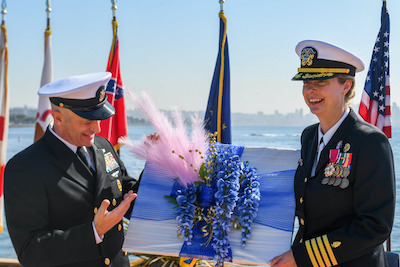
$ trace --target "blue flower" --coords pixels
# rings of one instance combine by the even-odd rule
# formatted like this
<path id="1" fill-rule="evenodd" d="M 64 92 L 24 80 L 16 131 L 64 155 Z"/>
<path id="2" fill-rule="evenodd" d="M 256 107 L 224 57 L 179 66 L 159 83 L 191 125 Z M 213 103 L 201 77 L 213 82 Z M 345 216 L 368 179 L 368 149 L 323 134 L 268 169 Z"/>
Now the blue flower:
<path id="1" fill-rule="evenodd" d="M 207 185 L 203 184 L 201 186 L 190 184 L 185 188 L 176 190 L 176 200 L 178 204 L 175 210 L 177 216 L 176 218 L 179 224 L 178 233 L 184 236 L 189 245 L 193 235 L 192 231 L 196 206 L 214 211 L 213 217 L 210 217 L 212 242 L 211 243 L 215 251 L 216 266 L 222 266 L 224 261 L 229 257 L 230 241 L 228 234 L 234 214 L 234 209 L 238 209 L 239 219 L 242 235 L 241 242 L 244 247 L 246 242 L 251 235 L 252 224 L 257 214 L 259 204 L 260 196 L 258 177 L 254 168 L 250 168 L 248 162 L 242 162 L 239 156 L 235 155 L 232 148 L 218 144 L 214 144 L 210 149 L 211 154 L 207 158 L 205 165 L 207 169 L 207 176 L 211 178 Z M 205 197 L 211 200 L 206 202 Z"/>
<path id="2" fill-rule="evenodd" d="M 242 227 L 242 246 L 245 246 L 247 240 L 251 235 L 251 225 L 257 215 L 259 203 L 261 197 L 259 187 L 260 183 L 258 181 L 259 178 L 256 174 L 256 168 L 246 168 L 247 172 L 246 177 L 242 182 L 241 187 L 242 188 L 239 194 L 238 208 L 240 215 L 239 220 Z"/>
<path id="3" fill-rule="evenodd" d="M 188 184 L 186 188 L 177 190 L 176 193 L 176 200 L 178 204 L 178 207 L 176 207 L 175 212 L 177 216 L 176 219 L 179 223 L 178 234 L 183 235 L 186 241 L 190 244 L 190 242 L 193 237 L 193 232 L 192 228 L 193 228 L 194 215 L 196 206 L 194 204 L 197 198 L 198 186 L 192 184 Z"/>

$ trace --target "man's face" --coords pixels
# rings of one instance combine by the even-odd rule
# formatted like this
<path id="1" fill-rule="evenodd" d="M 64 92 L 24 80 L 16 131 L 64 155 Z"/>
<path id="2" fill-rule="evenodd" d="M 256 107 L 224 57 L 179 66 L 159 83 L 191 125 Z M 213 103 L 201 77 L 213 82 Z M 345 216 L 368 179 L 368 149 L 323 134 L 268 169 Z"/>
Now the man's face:
<path id="1" fill-rule="evenodd" d="M 84 146 L 88 147 L 92 146 L 94 142 L 94 138 L 95 134 L 100 132 L 100 120 L 89 120 L 81 117 L 77 115 L 68 109 L 63 108 L 58 111 L 54 111 L 53 114 L 55 126 L 54 129 L 57 134 L 62 138 L 68 142 L 79 147 Z"/>

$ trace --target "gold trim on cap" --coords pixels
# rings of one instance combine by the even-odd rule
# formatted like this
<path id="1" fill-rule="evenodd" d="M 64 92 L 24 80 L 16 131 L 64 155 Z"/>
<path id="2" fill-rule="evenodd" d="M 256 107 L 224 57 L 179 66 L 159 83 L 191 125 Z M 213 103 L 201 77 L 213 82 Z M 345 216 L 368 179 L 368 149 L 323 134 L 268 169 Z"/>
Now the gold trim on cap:
<path id="1" fill-rule="evenodd" d="M 65 104 L 61 103 L 59 105 L 61 108 L 65 106 L 63 105 Z"/>
<path id="2" fill-rule="evenodd" d="M 298 72 L 305 73 L 342 73 L 346 74 L 350 73 L 350 69 L 334 68 L 298 68 Z"/>

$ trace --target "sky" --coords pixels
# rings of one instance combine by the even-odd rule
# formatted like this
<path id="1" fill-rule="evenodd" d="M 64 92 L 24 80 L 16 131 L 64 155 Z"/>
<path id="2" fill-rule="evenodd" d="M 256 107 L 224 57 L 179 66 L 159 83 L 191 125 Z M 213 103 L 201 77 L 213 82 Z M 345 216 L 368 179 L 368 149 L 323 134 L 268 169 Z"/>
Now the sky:
<path id="1" fill-rule="evenodd" d="M 231 78 L 231 111 L 243 113 L 288 113 L 302 108 L 308 112 L 301 93 L 302 82 L 291 81 L 301 63 L 294 50 L 297 43 L 307 39 L 322 40 L 346 49 L 359 57 L 364 62 L 366 70 L 356 75 L 356 96 L 353 101 L 355 105 L 359 104 L 373 48 L 380 26 L 382 0 L 282 0 L 278 1 L 262 0 L 226 0 L 223 8 L 228 21 L 228 36 Z M 146 91 L 160 109 L 169 109 L 174 106 L 186 111 L 205 111 L 218 50 L 220 4 L 218 0 L 154 0 L 150 1 L 118 0 L 116 15 L 119 24 L 120 56 L 122 78 L 125 88 L 136 93 Z M 112 13 L 110 0 L 51 0 L 51 20 L 53 61 L 53 80 L 73 75 L 105 71 L 112 40 Z M 37 107 L 38 99 L 37 93 L 40 83 L 44 54 L 44 33 L 46 26 L 46 1 L 28 0 L 9 1 L 5 19 L 8 32 L 10 107 Z M 392 102 L 400 103 L 400 1 L 386 0 L 391 21 L 390 50 L 391 94 Z M 126 99 L 127 110 L 135 108 L 130 100 Z"/>

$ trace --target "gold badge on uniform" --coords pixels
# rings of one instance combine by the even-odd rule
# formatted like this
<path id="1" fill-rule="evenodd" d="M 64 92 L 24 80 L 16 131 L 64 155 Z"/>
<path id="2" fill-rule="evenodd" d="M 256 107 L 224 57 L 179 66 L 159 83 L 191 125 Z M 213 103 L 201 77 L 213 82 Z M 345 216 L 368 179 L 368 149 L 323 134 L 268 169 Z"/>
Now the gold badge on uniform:
<path id="1" fill-rule="evenodd" d="M 108 173 L 118 168 L 119 166 L 111 152 L 108 152 L 104 154 L 105 163 L 106 167 L 106 172 Z"/>

